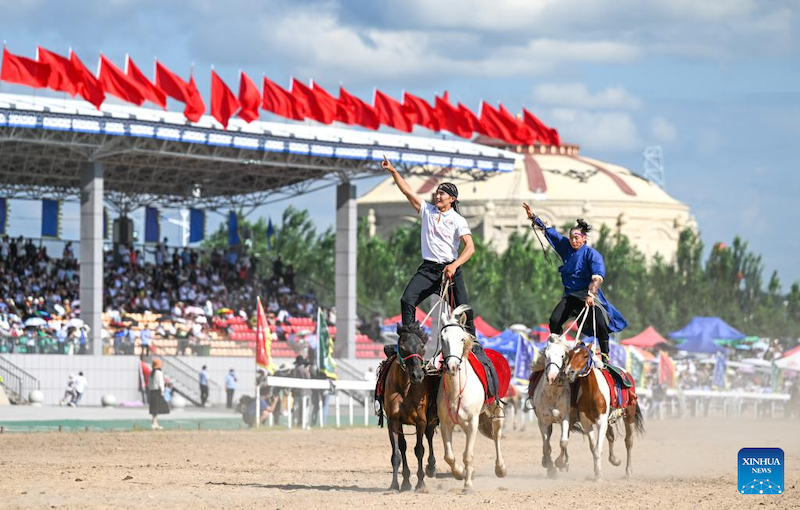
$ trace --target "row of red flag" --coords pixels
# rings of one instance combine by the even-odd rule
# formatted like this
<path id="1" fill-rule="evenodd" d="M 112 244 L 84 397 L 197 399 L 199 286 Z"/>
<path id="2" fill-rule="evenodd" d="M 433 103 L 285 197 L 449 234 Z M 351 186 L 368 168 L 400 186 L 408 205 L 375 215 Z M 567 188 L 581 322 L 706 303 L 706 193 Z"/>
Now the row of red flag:
<path id="1" fill-rule="evenodd" d="M 402 103 L 376 89 L 372 106 L 340 87 L 338 99 L 313 82 L 310 87 L 293 78 L 290 91 L 264 77 L 262 92 L 244 72 L 240 73 L 239 94 L 235 95 L 212 68 L 211 75 L 211 115 L 226 128 L 234 115 L 249 123 L 259 118 L 259 108 L 286 118 L 300 121 L 309 119 L 325 124 L 337 122 L 377 130 L 381 124 L 408 133 L 417 125 L 435 132 L 446 131 L 463 138 L 470 138 L 476 133 L 504 141 L 512 145 L 531 145 L 535 143 L 560 146 L 558 131 L 546 125 L 524 108 L 520 119 L 513 115 L 501 104 L 496 108 L 482 100 L 478 116 L 460 102 L 455 106 L 450 104 L 447 91 L 432 104 L 414 95 L 405 92 Z M 124 71 L 101 54 L 96 75 L 90 72 L 73 51 L 65 57 L 38 46 L 36 60 L 12 54 L 4 47 L 0 80 L 27 86 L 65 92 L 73 96 L 79 95 L 99 109 L 107 94 L 140 106 L 147 100 L 165 109 L 167 97 L 185 103 L 184 114 L 190 122 L 197 122 L 207 110 L 192 76 L 186 81 L 159 62 L 155 61 L 155 76 L 153 82 L 127 57 Z"/>

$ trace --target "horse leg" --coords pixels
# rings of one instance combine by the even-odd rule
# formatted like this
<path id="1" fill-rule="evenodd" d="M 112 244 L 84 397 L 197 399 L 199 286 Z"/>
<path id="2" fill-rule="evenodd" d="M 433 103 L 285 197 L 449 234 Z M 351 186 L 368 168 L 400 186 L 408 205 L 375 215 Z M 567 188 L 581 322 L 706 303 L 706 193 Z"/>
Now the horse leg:
<path id="1" fill-rule="evenodd" d="M 569 471 L 569 465 L 567 447 L 568 443 L 570 422 L 569 413 L 566 413 L 566 417 L 562 419 L 560 426 L 561 426 L 561 436 L 559 444 L 560 446 L 560 454 L 555 461 L 555 466 L 559 469 Z"/>
<path id="2" fill-rule="evenodd" d="M 542 418 L 538 422 L 542 439 L 542 443 L 543 453 L 541 462 L 542 466 L 547 469 L 548 476 L 554 476 L 556 473 L 551 458 L 551 450 L 550 440 L 552 433 L 552 424 L 548 423 Z"/>
<path id="3" fill-rule="evenodd" d="M 608 441 L 609 447 L 609 461 L 612 465 L 617 466 L 621 465 L 621 460 L 616 457 L 613 450 L 615 441 L 615 432 L 613 426 L 609 426 L 606 433 L 606 437 Z"/>
<path id="4" fill-rule="evenodd" d="M 389 488 L 390 491 L 399 491 L 400 488 L 398 480 L 398 472 L 401 460 L 401 456 L 399 450 L 399 440 L 398 433 L 394 431 L 396 427 L 395 420 L 388 420 L 388 430 L 392 449 L 391 460 L 393 471 L 392 482 Z"/>
<path id="5" fill-rule="evenodd" d="M 464 480 L 465 482 L 463 492 L 468 493 L 473 492 L 474 462 L 474 447 L 478 431 L 479 419 L 480 413 L 477 413 L 470 417 L 465 429 L 466 437 L 466 444 L 463 457 L 464 467 Z"/>
<path id="6" fill-rule="evenodd" d="M 426 428 L 425 432 L 428 442 L 428 447 L 429 451 L 428 462 L 425 472 L 428 477 L 435 477 L 436 473 L 436 462 L 434 452 L 433 444 L 433 440 L 435 433 L 435 426 L 429 425 Z"/>
<path id="7" fill-rule="evenodd" d="M 414 452 L 417 458 L 418 464 L 418 470 L 417 472 L 418 482 L 415 487 L 415 491 L 420 492 L 425 492 L 425 483 L 424 481 L 425 471 L 423 467 L 423 463 L 425 451 L 424 444 L 425 430 L 426 428 L 425 423 L 420 423 L 418 422 L 416 426 L 416 435 L 417 439 L 415 449 L 414 447 Z"/>
<path id="8" fill-rule="evenodd" d="M 633 439 L 635 419 L 638 404 L 628 407 L 627 414 L 625 421 L 626 436 L 625 437 L 625 444 L 627 453 L 626 472 L 626 478 L 630 478 L 633 474 L 632 465 L 632 457 Z"/>
<path id="9" fill-rule="evenodd" d="M 411 475 L 409 466 L 408 465 L 406 451 L 407 447 L 407 443 L 404 435 L 402 431 L 402 425 L 399 425 L 400 429 L 399 436 L 399 446 L 402 462 L 403 469 L 402 473 L 403 477 L 403 481 L 399 491 L 407 491 L 411 489 L 410 475 Z"/>
<path id="10" fill-rule="evenodd" d="M 495 408 L 492 412 L 493 418 L 492 424 L 494 441 L 496 452 L 496 459 L 495 472 L 496 476 L 501 478 L 507 476 L 507 471 L 500 447 L 500 442 L 501 434 L 504 422 L 503 414 L 504 410 L 499 404 L 495 404 Z"/>
<path id="11" fill-rule="evenodd" d="M 608 418 L 607 414 L 603 414 L 598 418 L 597 427 L 596 442 L 594 446 L 594 453 L 593 451 L 595 474 L 595 480 L 599 482 L 602 478 L 601 463 L 603 444 L 603 438 L 605 435 L 608 428 Z"/>
<path id="12" fill-rule="evenodd" d="M 454 426 L 443 422 L 441 424 L 441 433 L 443 442 L 444 454 L 444 460 L 450 467 L 455 479 L 458 480 L 462 480 L 464 476 L 464 468 L 456 462 L 455 456 L 452 443 L 452 438 Z"/>
<path id="13" fill-rule="evenodd" d="M 587 435 L 588 437 L 590 450 L 593 456 L 595 479 L 599 481 L 600 475 L 597 443 L 599 443 L 601 438 L 598 434 L 598 428 L 595 423 L 590 422 L 584 415 L 581 415 L 581 420 L 583 428 L 587 431 Z"/>

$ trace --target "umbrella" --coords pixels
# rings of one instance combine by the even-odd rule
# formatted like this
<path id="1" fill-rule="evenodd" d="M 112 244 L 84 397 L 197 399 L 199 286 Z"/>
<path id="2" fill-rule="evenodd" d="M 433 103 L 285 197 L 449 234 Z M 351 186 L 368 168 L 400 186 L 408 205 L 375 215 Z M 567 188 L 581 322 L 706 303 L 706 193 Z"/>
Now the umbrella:
<path id="1" fill-rule="evenodd" d="M 205 311 L 201 308 L 196 306 L 190 306 L 185 308 L 184 313 L 188 315 L 190 314 L 195 315 L 202 316 L 200 315 L 205 315 Z"/>
<path id="2" fill-rule="evenodd" d="M 216 313 L 220 315 L 225 315 L 233 313 L 233 310 L 229 308 L 219 308 Z"/>
<path id="3" fill-rule="evenodd" d="M 207 318 L 203 315 L 196 317 L 194 320 L 195 323 L 202 324 L 207 324 Z"/>
<path id="4" fill-rule="evenodd" d="M 42 326 L 46 324 L 45 320 L 39 317 L 31 317 L 27 319 L 26 319 L 24 323 L 25 327 L 35 327 Z"/>
<path id="5" fill-rule="evenodd" d="M 41 317 L 47 320 L 51 319 L 50 318 L 50 314 L 48 312 L 44 311 L 37 311 L 36 313 Z"/>
<path id="6" fill-rule="evenodd" d="M 72 327 L 79 328 L 83 326 L 85 322 L 81 319 L 77 318 L 72 318 L 65 323 L 66 327 Z"/>

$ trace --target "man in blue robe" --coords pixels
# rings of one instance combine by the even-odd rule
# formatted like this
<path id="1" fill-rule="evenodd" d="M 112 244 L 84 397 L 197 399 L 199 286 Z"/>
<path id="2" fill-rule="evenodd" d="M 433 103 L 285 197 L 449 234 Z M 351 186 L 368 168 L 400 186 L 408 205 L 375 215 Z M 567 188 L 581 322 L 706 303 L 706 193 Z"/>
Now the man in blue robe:
<path id="1" fill-rule="evenodd" d="M 600 253 L 586 244 L 587 235 L 591 228 L 584 220 L 578 218 L 576 226 L 570 229 L 568 238 L 561 235 L 553 227 L 549 227 L 537 216 L 533 213 L 528 204 L 522 204 L 533 226 L 543 230 L 548 241 L 564 262 L 559 268 L 565 289 L 563 297 L 552 312 L 549 323 L 551 333 L 560 335 L 563 331 L 563 324 L 571 317 L 577 316 L 584 307 L 596 307 L 591 311 L 595 317 L 588 317 L 584 324 L 584 333 L 597 337 L 604 363 L 608 363 L 609 343 L 609 331 L 618 332 L 627 327 L 627 322 L 620 312 L 609 303 L 600 288 L 606 274 L 604 259 Z"/>

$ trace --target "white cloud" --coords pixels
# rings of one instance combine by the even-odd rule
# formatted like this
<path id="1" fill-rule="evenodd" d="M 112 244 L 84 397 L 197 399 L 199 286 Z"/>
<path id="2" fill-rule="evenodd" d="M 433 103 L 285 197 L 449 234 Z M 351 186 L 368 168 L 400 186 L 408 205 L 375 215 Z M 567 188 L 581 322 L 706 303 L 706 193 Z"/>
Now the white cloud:
<path id="1" fill-rule="evenodd" d="M 642 145 L 637 126 L 630 114 L 623 112 L 595 112 L 564 108 L 553 109 L 548 117 L 552 125 L 558 128 L 562 140 L 569 143 L 576 143 L 589 150 L 596 150 L 623 152 L 640 149 Z"/>
<path id="2" fill-rule="evenodd" d="M 677 140 L 677 130 L 675 126 L 664 118 L 662 117 L 656 117 L 651 120 L 650 127 L 650 135 L 657 141 L 663 143 L 670 143 Z"/>
<path id="3" fill-rule="evenodd" d="M 591 93 L 586 85 L 581 83 L 564 83 L 560 84 L 546 84 L 535 86 L 533 90 L 533 98 L 536 104 L 541 103 L 546 105 L 563 106 L 575 108 L 594 109 L 639 109 L 642 105 L 642 101 L 635 97 L 622 86 L 618 85 L 604 89 L 595 93 Z"/>

